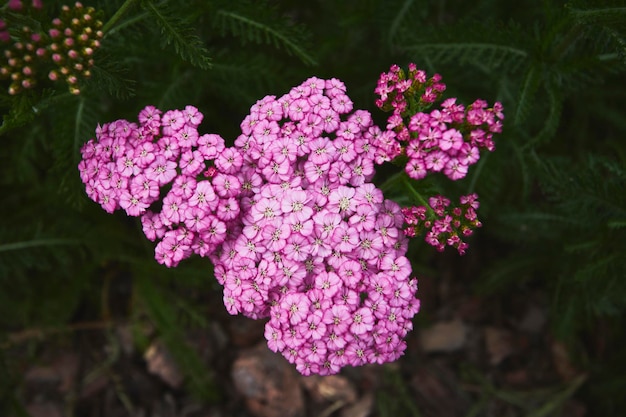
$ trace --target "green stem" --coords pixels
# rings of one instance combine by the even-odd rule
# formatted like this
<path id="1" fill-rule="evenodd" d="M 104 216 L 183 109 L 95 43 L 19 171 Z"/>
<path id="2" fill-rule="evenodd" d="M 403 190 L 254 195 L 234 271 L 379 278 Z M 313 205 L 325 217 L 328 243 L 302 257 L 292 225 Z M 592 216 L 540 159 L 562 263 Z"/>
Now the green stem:
<path id="1" fill-rule="evenodd" d="M 106 35 L 121 18 L 138 0 L 126 0 L 122 5 L 103 27 L 102 31 Z"/>
<path id="2" fill-rule="evenodd" d="M 76 239 L 50 238 L 48 238 L 50 239 L 43 239 L 10 243 L 0 245 L 0 252 L 3 252 L 15 250 L 29 249 L 34 247 L 45 246 L 73 245 L 77 245 L 81 244 L 81 241 Z"/>
<path id="3" fill-rule="evenodd" d="M 412 195 L 424 206 L 430 211 L 432 211 L 432 209 L 428 203 L 424 198 L 412 185 L 406 177 L 404 177 L 403 180 L 404 184 L 408 187 L 409 191 L 411 191 Z"/>
<path id="4" fill-rule="evenodd" d="M 570 46 L 578 39 L 582 32 L 582 26 L 578 24 L 574 24 L 565 35 L 563 39 L 553 50 L 552 55 L 555 60 L 555 62 L 562 58 L 562 57 L 567 51 Z"/>
<path id="5" fill-rule="evenodd" d="M 426 200 L 413 186 L 404 172 L 397 172 L 391 176 L 381 184 L 379 188 L 384 192 L 388 190 L 392 184 L 396 183 L 400 183 L 406 186 L 414 198 L 417 202 L 426 207 L 429 217 L 435 214 L 434 212 Z"/>

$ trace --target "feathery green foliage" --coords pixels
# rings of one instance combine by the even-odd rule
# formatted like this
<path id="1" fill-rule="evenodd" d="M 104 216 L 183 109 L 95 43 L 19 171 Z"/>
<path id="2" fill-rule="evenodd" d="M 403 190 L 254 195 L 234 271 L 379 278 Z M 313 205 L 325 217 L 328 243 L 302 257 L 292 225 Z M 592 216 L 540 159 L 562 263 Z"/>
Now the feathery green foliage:
<path id="1" fill-rule="evenodd" d="M 190 23 L 177 16 L 176 11 L 180 9 L 169 6 L 166 2 L 157 4 L 152 0 L 147 0 L 142 2 L 142 7 L 149 12 L 151 16 L 161 30 L 162 38 L 162 47 L 166 45 L 173 44 L 175 51 L 181 58 L 202 69 L 210 69 L 210 61 L 209 53 L 201 40 L 190 26 Z"/>
<path id="2" fill-rule="evenodd" d="M 215 12 L 214 21 L 215 28 L 223 34 L 229 33 L 234 36 L 241 39 L 244 43 L 249 42 L 272 45 L 277 48 L 284 48 L 288 53 L 296 56 L 308 65 L 316 65 L 316 61 L 313 57 L 302 45 L 306 40 L 306 32 L 303 27 L 294 23 L 291 19 L 281 16 L 277 18 L 278 9 L 268 1 L 256 2 L 242 1 L 244 2 L 223 2 Z"/>
<path id="3" fill-rule="evenodd" d="M 189 328 L 205 326 L 216 318 L 207 315 L 197 294 L 219 290 L 206 259 L 188 262 L 171 272 L 155 264 L 152 243 L 145 241 L 138 223 L 120 213 L 108 215 L 87 198 L 77 170 L 81 146 L 95 135 L 96 126 L 122 118 L 136 121 L 138 111 L 150 104 L 165 110 L 194 105 L 205 115 L 201 133 L 219 133 L 231 143 L 240 133 L 239 125 L 251 106 L 265 95 L 280 95 L 310 75 L 344 80 L 357 108 L 369 109 L 380 126 L 386 122 L 373 103 L 376 77 L 395 63 L 415 62 L 420 68 L 441 74 L 450 94 L 466 104 L 476 98 L 503 102 L 505 110 L 504 132 L 496 141 L 497 152 L 482 158 L 463 180 L 453 184 L 435 177 L 427 181 L 399 183 L 389 178 L 392 166 L 379 167 L 376 179 L 388 197 L 402 204 L 422 204 L 421 195 L 436 192 L 455 196 L 476 191 L 480 197 L 479 217 L 483 224 L 469 247 L 481 261 L 476 290 L 505 297 L 523 288 L 545 292 L 551 307 L 551 328 L 556 336 L 575 344 L 594 331 L 600 322 L 609 329 L 608 344 L 620 342 L 626 303 L 626 111 L 626 5 L 620 0 L 529 1 L 519 5 L 501 0 L 460 1 L 369 0 L 360 2 L 230 1 L 85 0 L 100 8 L 105 31 L 89 77 L 79 80 L 80 95 L 71 95 L 66 88 L 44 83 L 15 96 L 8 93 L 8 79 L 0 79 L 0 202 L 0 324 L 8 331 L 107 317 L 98 301 L 104 289 L 102 274 L 129 270 L 133 296 L 129 313 L 120 318 L 139 328 L 142 320 L 150 320 L 189 378 L 189 388 L 205 400 L 216 400 L 220 394 L 206 366 L 190 346 L 180 342 Z M 603 363 L 588 365 L 588 384 L 560 387 L 561 400 L 575 392 L 605 416 L 619 415 L 619 396 L 626 388 L 626 381 L 614 371 L 625 366 L 624 354 L 610 349 Z M 62 1 L 44 0 L 45 10 L 31 16 L 0 10 L 0 18 L 20 24 L 10 29 L 15 37 L 23 24 L 36 28 L 59 12 Z M 436 254 L 418 241 L 409 252 L 416 271 L 437 271 Z M 402 393 L 402 404 L 382 401 L 376 406 L 381 415 L 399 413 L 420 415 Z M 537 396 L 530 414 L 550 415 L 563 404 Z M 14 366 L 0 354 L 0 377 L 15 378 Z M 394 391 L 400 374 L 391 371 L 384 388 Z M 134 343 L 144 347 L 150 341 L 138 330 Z M 0 385 L 0 399 L 16 400 Z M 613 393 L 609 401 L 602 392 Z"/>

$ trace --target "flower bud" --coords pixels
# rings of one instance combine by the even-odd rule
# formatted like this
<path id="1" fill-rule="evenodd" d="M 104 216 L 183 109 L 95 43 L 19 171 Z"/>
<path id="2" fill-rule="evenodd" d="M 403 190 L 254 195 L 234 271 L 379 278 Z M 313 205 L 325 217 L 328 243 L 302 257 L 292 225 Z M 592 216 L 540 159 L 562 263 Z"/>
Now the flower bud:
<path id="1" fill-rule="evenodd" d="M 55 71 L 53 70 L 49 72 L 48 77 L 49 79 L 53 81 L 57 81 L 59 77 L 59 74 Z"/>

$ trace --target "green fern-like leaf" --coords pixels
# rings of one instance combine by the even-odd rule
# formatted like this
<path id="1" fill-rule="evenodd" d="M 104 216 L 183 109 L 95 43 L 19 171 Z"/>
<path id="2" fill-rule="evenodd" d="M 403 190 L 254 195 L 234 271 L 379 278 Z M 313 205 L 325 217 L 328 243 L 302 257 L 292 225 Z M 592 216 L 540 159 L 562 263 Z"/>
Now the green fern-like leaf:
<path id="1" fill-rule="evenodd" d="M 221 30 L 223 34 L 228 33 L 241 39 L 244 43 L 249 42 L 272 45 L 277 48 L 284 48 L 288 53 L 296 56 L 308 65 L 317 65 L 315 58 L 307 51 L 304 45 L 307 36 L 303 28 L 295 24 L 288 19 L 279 15 L 277 10 L 267 2 L 251 3 L 246 2 L 238 3 L 231 2 L 216 12 L 214 22 L 215 27 Z"/>
<path id="2" fill-rule="evenodd" d="M 142 1 L 143 8 L 148 11 L 160 29 L 163 37 L 162 42 L 163 46 L 173 44 L 176 53 L 184 60 L 202 69 L 209 69 L 211 66 L 211 59 L 208 51 L 194 29 L 189 26 L 189 23 L 178 17 L 174 9 L 165 3 L 156 4 L 151 0 Z"/>
<path id="3" fill-rule="evenodd" d="M 535 66 L 531 66 L 527 71 L 522 84 L 517 102 L 517 107 L 514 114 L 513 119 L 515 125 L 521 125 L 526 119 L 531 112 L 535 96 L 540 85 L 541 76 L 539 69 Z"/>
<path id="4" fill-rule="evenodd" d="M 507 72 L 511 73 L 517 71 L 528 63 L 530 56 L 528 49 L 531 42 L 528 37 L 518 26 L 512 25 L 504 27 L 496 25 L 486 25 L 473 22 L 461 22 L 455 25 L 447 25 L 431 29 L 416 30 L 410 19 L 404 19 L 394 46 L 399 50 L 421 60 L 427 59 L 439 65 L 452 63 L 460 65 L 470 65 L 489 71 Z"/>
<path id="5" fill-rule="evenodd" d="M 98 60 L 98 64 L 94 65 L 91 69 L 92 76 L 85 82 L 86 86 L 90 88 L 104 90 L 113 97 L 120 99 L 125 99 L 135 96 L 134 86 L 136 81 L 125 78 L 126 68 L 115 62 L 110 57 L 104 57 Z"/>

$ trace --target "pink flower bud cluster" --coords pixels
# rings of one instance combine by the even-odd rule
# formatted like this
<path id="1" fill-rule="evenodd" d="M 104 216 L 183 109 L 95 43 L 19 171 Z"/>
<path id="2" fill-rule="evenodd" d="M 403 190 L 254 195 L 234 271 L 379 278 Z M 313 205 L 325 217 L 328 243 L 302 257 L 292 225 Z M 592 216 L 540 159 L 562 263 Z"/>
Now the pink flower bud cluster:
<path id="1" fill-rule="evenodd" d="M 54 82 L 64 81 L 72 94 L 80 94 L 78 83 L 81 78 L 90 78 L 93 63 L 93 54 L 100 46 L 102 21 L 96 19 L 95 8 L 85 7 L 78 1 L 73 7 L 63 6 L 59 17 L 53 19 L 46 30 L 36 31 L 27 26 L 22 26 L 20 32 L 13 41 L 8 31 L 9 22 L 4 20 L 0 21 L 0 42 L 11 43 L 0 58 L 0 78 L 9 79 L 8 91 L 12 96 L 24 90 L 33 88 L 37 83 L 48 79 Z M 14 3 L 20 3 L 20 7 L 13 10 L 22 11 L 21 2 Z M 41 6 L 40 2 L 32 2 L 36 5 Z"/>
<path id="2" fill-rule="evenodd" d="M 494 150 L 493 133 L 501 133 L 503 116 L 501 103 L 497 102 L 490 109 L 485 101 L 477 100 L 467 107 L 456 103 L 456 98 L 445 99 L 438 108 L 426 113 L 440 98 L 445 88 L 438 73 L 428 80 L 424 71 L 416 69 L 415 64 L 410 64 L 408 76 L 397 66 L 392 66 L 390 73 L 382 73 L 375 91 L 379 96 L 376 103 L 379 108 L 387 111 L 392 110 L 392 114 L 388 119 L 387 129 L 395 132 L 395 137 L 388 139 L 384 146 L 378 145 L 383 151 L 378 157 L 378 161 L 392 160 L 404 153 L 408 159 L 405 170 L 412 179 L 421 179 L 434 172 L 442 172 L 452 180 L 458 180 L 466 176 L 469 166 L 478 162 L 481 149 Z"/>
<path id="3" fill-rule="evenodd" d="M 384 198 L 382 193 L 372 182 L 374 148 L 370 145 L 379 132 L 372 124 L 371 115 L 365 111 L 352 111 L 352 104 L 341 81 L 311 78 L 281 97 L 268 96 L 256 103 L 242 124 L 242 133 L 234 143 L 245 159 L 240 171 L 243 194 L 241 209 L 241 232 L 229 236 L 219 253 L 212 257 L 218 281 L 224 286 L 224 303 L 231 314 L 241 313 L 252 318 L 271 317 L 265 326 L 269 348 L 284 355 L 303 374 L 334 374 L 344 366 L 393 361 L 402 354 L 406 346 L 403 338 L 412 327 L 411 319 L 420 308 L 415 296 L 417 281 L 410 278 L 411 266 L 406 256 L 407 242 L 401 231 L 403 218 L 399 205 Z"/>
<path id="4" fill-rule="evenodd" d="M 416 237 L 425 232 L 425 241 L 439 251 L 443 251 L 447 245 L 456 248 L 460 255 L 464 254 L 469 245 L 461 239 L 473 235 L 474 229 L 483 226 L 478 219 L 476 211 L 479 206 L 478 197 L 475 193 L 460 197 L 460 206 L 450 208 L 450 200 L 442 195 L 429 198 L 429 206 L 403 207 L 402 212 L 406 226 L 403 233 L 409 237 Z"/>
<path id="5" fill-rule="evenodd" d="M 23 1 L 21 0 L 9 0 L 7 5 L 10 10 L 15 11 L 22 11 L 23 9 L 28 7 L 28 5 L 25 5 Z M 31 5 L 31 7 L 36 9 L 40 9 L 44 6 L 41 0 L 32 0 Z"/>
<path id="6" fill-rule="evenodd" d="M 86 186 L 88 196 L 110 213 L 121 208 L 130 216 L 141 216 L 144 233 L 152 241 L 158 241 L 155 251 L 157 261 L 171 268 L 193 253 L 205 256 L 212 252 L 225 240 L 228 224 L 239 216 L 238 198 L 240 184 L 233 174 L 241 166 L 242 158 L 235 149 L 226 149 L 222 138 L 214 134 L 199 135 L 197 128 L 204 117 L 194 106 L 188 106 L 183 110 L 171 110 L 163 113 L 151 105 L 139 112 L 139 124 L 121 120 L 99 126 L 96 132 L 96 139 L 91 139 L 81 148 L 82 158 L 79 167 L 81 178 Z M 155 212 L 152 203 L 160 201 L 161 212 Z"/>

